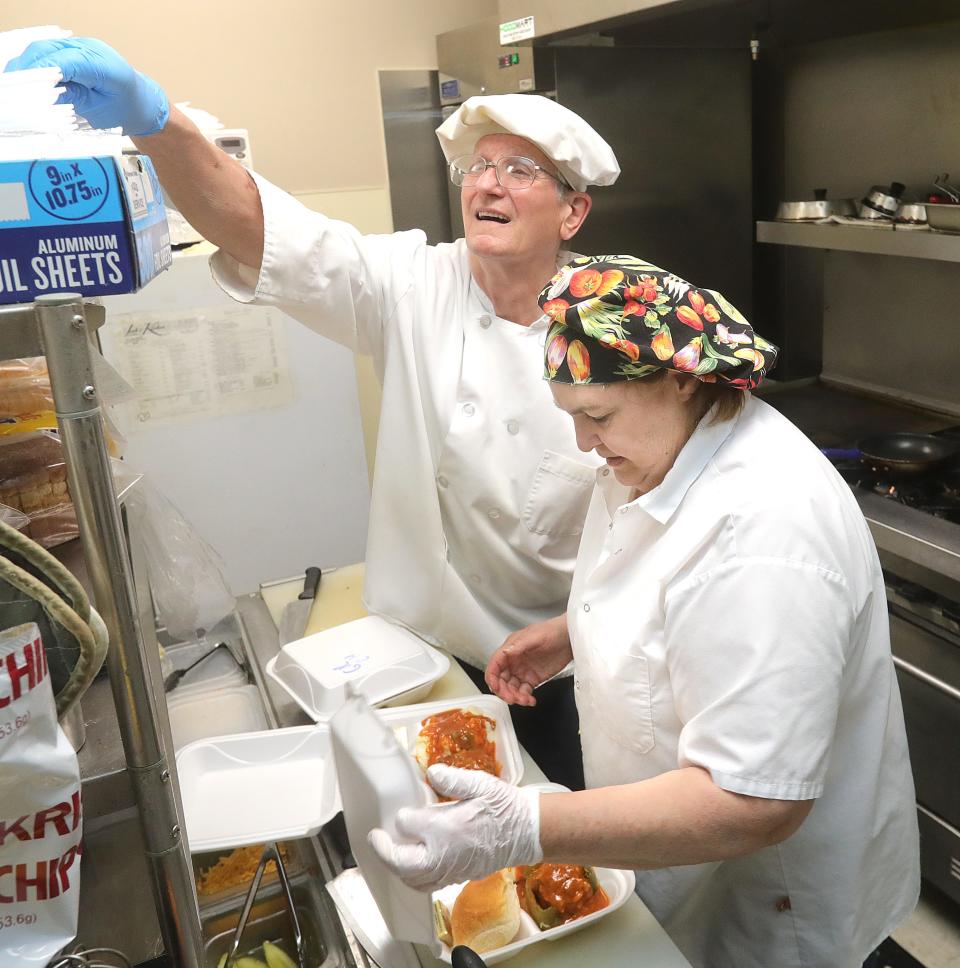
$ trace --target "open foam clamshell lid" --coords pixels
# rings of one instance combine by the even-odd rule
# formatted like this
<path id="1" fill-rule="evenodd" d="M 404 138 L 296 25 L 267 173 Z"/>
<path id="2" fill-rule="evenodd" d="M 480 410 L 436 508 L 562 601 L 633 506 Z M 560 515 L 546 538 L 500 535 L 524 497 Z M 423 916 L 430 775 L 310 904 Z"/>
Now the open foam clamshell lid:
<path id="1" fill-rule="evenodd" d="M 350 847 L 390 934 L 397 939 L 425 945 L 435 956 L 441 954 L 441 945 L 435 934 L 431 895 L 408 887 L 386 867 L 368 843 L 367 836 L 371 829 L 380 827 L 399 840 L 394 823 L 397 812 L 403 807 L 425 806 L 436 799 L 424 782 L 414 761 L 400 746 L 391 728 L 377 716 L 363 697 L 357 694 L 348 686 L 346 700 L 330 721 L 333 752 Z"/>
<path id="2" fill-rule="evenodd" d="M 424 694 L 449 669 L 449 659 L 410 631 L 378 616 L 367 616 L 287 643 L 267 665 L 266 672 L 317 722 L 328 721 L 343 702 L 347 685 L 375 705 L 393 701 L 412 702 Z"/>
<path id="3" fill-rule="evenodd" d="M 290 840 L 314 835 L 341 810 L 334 772 L 329 731 L 323 727 L 307 726 L 261 731 L 198 740 L 178 751 L 176 759 L 190 851 L 196 853 L 278 840 Z"/>

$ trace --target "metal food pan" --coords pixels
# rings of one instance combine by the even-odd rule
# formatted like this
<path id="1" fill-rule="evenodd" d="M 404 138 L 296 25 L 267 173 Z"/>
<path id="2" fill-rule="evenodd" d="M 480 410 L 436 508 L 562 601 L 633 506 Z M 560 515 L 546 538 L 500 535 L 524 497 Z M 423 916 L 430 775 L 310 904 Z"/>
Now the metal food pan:
<path id="1" fill-rule="evenodd" d="M 952 203 L 931 203 L 926 203 L 927 220 L 931 229 L 944 232 L 960 233 L 960 204 Z"/>

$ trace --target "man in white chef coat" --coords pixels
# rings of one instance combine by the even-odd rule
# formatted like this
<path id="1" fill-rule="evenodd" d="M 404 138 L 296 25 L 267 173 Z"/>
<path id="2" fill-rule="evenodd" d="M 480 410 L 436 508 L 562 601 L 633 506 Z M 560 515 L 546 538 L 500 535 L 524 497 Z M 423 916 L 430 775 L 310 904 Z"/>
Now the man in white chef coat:
<path id="1" fill-rule="evenodd" d="M 276 306 L 318 332 L 373 359 L 383 390 L 366 560 L 365 602 L 369 610 L 400 622 L 456 656 L 479 685 L 489 656 L 516 630 L 548 636 L 554 625 L 536 626 L 565 610 L 579 540 L 599 458 L 579 452 L 568 417 L 555 407 L 542 374 L 542 349 L 548 321 L 536 301 L 543 284 L 572 256 L 565 249 L 591 210 L 587 186 L 612 184 L 620 170 L 610 146 L 581 118 L 549 99 L 525 94 L 470 98 L 437 132 L 462 198 L 465 239 L 431 247 L 420 230 L 372 237 L 308 209 L 269 182 L 248 172 L 207 141 L 155 84 L 100 41 L 75 38 L 35 43 L 7 68 L 60 67 L 76 111 L 97 127 L 120 126 L 154 162 L 166 193 L 199 232 L 220 247 L 211 264 L 217 282 L 236 300 Z M 536 707 L 514 707 L 518 736 L 551 779 L 579 788 L 583 782 L 571 679 L 567 676 L 538 688 Z"/>

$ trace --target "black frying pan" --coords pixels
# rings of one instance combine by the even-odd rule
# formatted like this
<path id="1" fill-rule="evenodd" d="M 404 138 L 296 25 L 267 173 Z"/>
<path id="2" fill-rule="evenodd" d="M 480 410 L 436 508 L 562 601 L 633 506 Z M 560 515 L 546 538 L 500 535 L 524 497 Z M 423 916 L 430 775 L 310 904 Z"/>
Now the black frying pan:
<path id="1" fill-rule="evenodd" d="M 824 449 L 826 456 L 834 458 L 858 459 L 874 471 L 896 477 L 920 475 L 940 468 L 948 464 L 960 454 L 960 441 L 928 434 L 896 433 L 870 437 L 859 441 L 856 450 Z"/>

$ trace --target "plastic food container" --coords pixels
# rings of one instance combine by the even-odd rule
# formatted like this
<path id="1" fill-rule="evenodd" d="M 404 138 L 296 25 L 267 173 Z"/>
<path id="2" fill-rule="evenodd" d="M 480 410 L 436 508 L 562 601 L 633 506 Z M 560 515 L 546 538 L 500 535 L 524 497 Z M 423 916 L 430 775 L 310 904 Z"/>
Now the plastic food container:
<path id="1" fill-rule="evenodd" d="M 294 839 L 313 835 L 341 809 L 333 767 L 329 729 L 309 726 L 209 738 L 194 742 L 177 752 L 177 765 L 190 850 L 196 853 L 278 840 Z"/>
<path id="2" fill-rule="evenodd" d="M 199 739 L 236 733 L 243 733 L 266 729 L 268 725 L 257 686 L 246 685 L 213 690 L 200 690 L 179 696 L 175 690 L 168 696 L 168 710 L 174 747 L 177 751 Z"/>
<path id="3" fill-rule="evenodd" d="M 266 666 L 267 673 L 317 722 L 328 721 L 345 700 L 347 683 L 372 705 L 412 703 L 426 695 L 431 687 L 449 669 L 449 659 L 408 630 L 376 616 L 368 616 L 288 643 Z"/>

